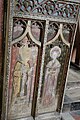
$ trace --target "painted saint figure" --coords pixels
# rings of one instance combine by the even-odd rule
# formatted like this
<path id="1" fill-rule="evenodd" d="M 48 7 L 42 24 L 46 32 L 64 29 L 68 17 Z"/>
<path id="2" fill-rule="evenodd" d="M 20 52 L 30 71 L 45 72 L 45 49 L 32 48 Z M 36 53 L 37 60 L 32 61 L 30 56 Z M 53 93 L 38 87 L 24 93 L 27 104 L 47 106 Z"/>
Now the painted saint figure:
<path id="1" fill-rule="evenodd" d="M 27 97 L 27 101 L 30 101 L 32 98 L 33 92 L 34 80 L 35 76 L 36 64 L 37 56 L 38 48 L 35 46 L 29 47 L 28 44 L 28 39 L 29 38 L 25 37 L 21 47 L 19 49 L 19 54 L 18 59 L 15 66 L 13 74 L 13 90 L 12 101 L 15 101 L 15 98 L 20 97 L 26 96 Z"/>
<path id="2" fill-rule="evenodd" d="M 57 46 L 53 47 L 50 51 L 50 56 L 52 59 L 46 66 L 45 76 L 44 85 L 43 93 L 42 100 L 42 104 L 45 106 L 49 106 L 47 105 L 53 104 L 53 103 L 55 99 L 56 92 L 57 80 L 60 69 L 60 65 L 61 66 L 58 60 L 57 61 L 58 56 L 59 58 L 61 54 L 61 49 Z"/>

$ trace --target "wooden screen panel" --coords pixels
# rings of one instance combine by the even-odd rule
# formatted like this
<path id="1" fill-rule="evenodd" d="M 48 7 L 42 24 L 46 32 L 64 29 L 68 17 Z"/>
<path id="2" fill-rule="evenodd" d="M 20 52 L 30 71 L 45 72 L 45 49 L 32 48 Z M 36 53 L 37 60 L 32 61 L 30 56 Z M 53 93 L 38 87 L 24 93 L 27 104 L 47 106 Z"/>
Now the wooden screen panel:
<path id="1" fill-rule="evenodd" d="M 60 112 L 61 106 L 60 102 L 61 103 L 62 102 L 61 97 L 63 95 L 62 90 L 64 87 L 63 85 L 65 82 L 66 75 L 68 67 L 70 55 L 71 49 L 70 47 L 73 40 L 73 36 L 72 36 L 69 38 L 67 38 L 71 40 L 66 40 L 64 37 L 63 31 L 65 27 L 66 24 L 57 24 L 53 22 L 50 22 L 49 24 L 47 38 L 47 42 L 45 44 L 45 50 L 43 54 L 44 54 L 44 58 L 43 61 L 45 63 L 41 65 L 43 65 L 43 69 L 42 70 L 43 72 L 40 83 L 42 85 L 38 86 L 42 88 L 39 88 L 38 98 L 37 109 L 37 113 L 40 114 L 48 113 L 53 112 Z M 70 29 L 72 30 L 72 34 L 74 34 L 74 30 Z M 75 25 L 74 26 L 75 28 Z M 67 29 L 68 31 L 68 28 Z"/>
<path id="2" fill-rule="evenodd" d="M 62 31 L 63 31 L 63 27 L 65 22 L 70 24 L 69 25 L 73 24 L 77 25 L 77 21 L 79 9 L 79 5 L 76 3 L 65 1 L 55 1 L 49 0 L 51 1 L 45 0 L 26 0 L 28 1 L 22 0 L 10 0 L 8 6 L 8 12 L 10 7 L 10 13 L 8 13 L 7 22 L 8 22 L 7 26 L 6 35 L 6 46 L 5 59 L 5 63 L 7 63 L 5 66 L 4 79 L 5 83 L 4 88 L 4 96 L 5 94 L 3 105 L 3 118 L 6 119 L 12 119 L 23 118 L 28 119 L 27 117 L 32 115 L 35 120 L 35 113 L 37 109 L 36 105 L 37 101 L 38 98 L 38 105 L 37 103 L 38 109 L 38 114 L 47 112 L 47 110 L 41 111 L 42 104 L 43 92 L 45 96 L 46 87 L 43 86 L 48 86 L 45 81 L 46 77 L 44 76 L 48 76 L 46 71 L 49 71 L 47 66 L 48 66 L 49 61 L 51 65 L 51 63 L 53 58 L 50 54 L 52 50 L 55 46 L 59 48 L 61 52 L 60 57 L 56 59 L 58 63 L 60 71 L 56 73 L 57 78 L 55 84 L 55 95 L 60 89 L 59 96 L 59 100 L 57 96 L 57 105 L 55 105 L 60 107 L 55 107 L 55 109 L 51 108 L 50 112 L 56 111 L 57 108 L 58 113 L 61 109 L 60 105 L 62 104 L 62 97 L 64 89 L 67 71 L 68 61 L 69 63 L 68 59 L 64 61 L 62 61 L 62 52 L 63 51 L 66 53 L 66 58 L 69 58 L 70 54 L 67 54 L 68 52 L 70 53 L 70 47 L 72 44 L 72 39 L 66 40 L 64 39 L 66 39 Z M 29 68 L 33 66 L 34 76 L 34 86 L 31 81 L 30 83 L 32 77 L 33 77 L 33 73 L 32 72 L 30 73 L 31 68 Z M 62 79 L 63 78 L 64 79 L 59 88 L 58 80 L 58 76 Z M 65 67 L 64 68 L 64 72 L 61 72 L 62 62 L 66 63 Z M 28 103 L 26 109 L 25 110 L 25 106 L 21 104 L 23 100 L 26 103 Z M 25 65 L 19 65 L 22 63 L 26 63 L 26 62 L 28 58 L 29 62 L 27 62 L 27 71 Z M 34 57 L 33 54 L 32 49 L 34 52 L 33 48 L 35 49 L 36 47 L 36 56 Z M 21 103 L 19 104 L 23 106 L 21 109 L 17 109 L 19 108 L 17 103 Z M 35 65 L 33 65 L 32 57 L 33 56 L 35 59 Z M 59 46 L 59 41 L 60 45 L 64 46 L 66 46 L 69 48 L 64 47 L 63 50 L 62 49 L 62 48 L 63 47 Z M 30 54 L 29 55 L 27 51 L 26 53 L 26 49 L 29 50 Z M 31 88 L 32 89 L 27 90 L 27 87 Z M 18 81 L 14 80 L 15 78 L 17 79 L 18 77 Z M 14 19 L 14 23 L 16 24 L 13 24 L 13 17 Z M 14 110 L 15 105 L 16 105 L 16 109 Z M 13 32 L 12 33 L 13 26 L 14 28 Z M 30 78 L 29 82 L 27 82 L 29 78 Z M 29 77 L 29 73 L 31 74 L 30 77 Z M 27 94 L 28 93 L 34 93 L 32 94 Z M 20 69 L 19 68 L 18 70 L 19 66 L 21 66 Z M 23 55 L 23 54 L 27 54 L 28 55 Z M 26 97 L 29 95 L 29 98 Z M 18 102 L 15 100 L 18 99 Z M 56 42 L 57 40 L 57 44 L 55 44 Z M 61 73 L 61 77 L 60 77 L 60 73 Z M 11 54 L 16 53 L 13 55 Z M 30 84 L 30 87 L 28 85 Z M 75 29 L 74 27 L 73 30 Z M 47 32 L 50 31 L 49 33 Z M 48 57 L 47 55 L 48 52 Z M 28 56 L 27 58 L 25 57 Z M 42 65 L 41 63 L 42 60 Z M 44 75 L 43 73 L 44 70 Z M 51 88 L 52 89 L 53 85 Z M 53 90 L 48 90 L 51 91 Z"/>
<path id="3" fill-rule="evenodd" d="M 40 58 L 39 53 L 41 50 L 41 43 L 42 39 L 40 35 L 41 35 L 41 29 L 43 29 L 43 22 L 39 21 L 40 22 L 33 21 L 35 20 L 31 21 L 26 19 L 14 18 L 13 23 L 13 38 L 11 44 L 11 60 L 10 67 L 9 84 L 9 107 L 10 109 L 8 111 L 8 119 L 10 120 L 14 118 L 15 119 L 26 116 L 30 116 L 31 115 L 32 105 L 34 89 L 34 85 L 36 85 L 35 81 L 36 75 L 37 71 L 36 72 L 36 67 L 38 67 L 38 61 L 37 63 L 39 56 Z"/>

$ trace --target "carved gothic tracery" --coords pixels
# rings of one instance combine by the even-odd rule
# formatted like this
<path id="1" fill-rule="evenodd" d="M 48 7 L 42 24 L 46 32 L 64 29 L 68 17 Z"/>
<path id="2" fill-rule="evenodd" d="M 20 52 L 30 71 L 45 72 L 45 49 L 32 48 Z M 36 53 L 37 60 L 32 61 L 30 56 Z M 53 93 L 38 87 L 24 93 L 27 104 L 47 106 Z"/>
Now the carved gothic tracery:
<path id="1" fill-rule="evenodd" d="M 28 14 L 26 13 L 30 14 L 45 15 L 45 16 L 47 15 L 56 17 L 60 17 L 58 16 L 65 18 L 72 18 L 70 19 L 74 18 L 77 18 L 78 9 L 78 5 L 72 3 L 68 3 L 60 1 L 53 0 L 55 1 L 49 0 L 44 0 L 46 1 L 42 0 L 16 0 L 15 10 L 20 13 L 21 12 L 25 14 Z"/>
<path id="2" fill-rule="evenodd" d="M 13 39 L 11 44 L 14 44 L 21 41 L 25 36 L 26 35 L 29 33 L 30 37 L 32 38 L 33 42 L 37 43 L 37 45 L 41 46 L 40 37 L 40 33 L 42 29 L 42 32 L 44 28 L 43 25 L 44 22 L 40 21 L 35 20 L 37 21 L 32 20 L 31 22 L 31 20 L 27 20 L 19 18 L 20 19 L 16 18 L 18 19 L 14 19 L 14 21 L 13 26 L 14 24 L 13 33 Z"/>
<path id="3" fill-rule="evenodd" d="M 18 18 L 19 19 L 14 19 L 14 23 L 13 34 L 13 39 L 12 44 L 14 44 L 18 42 L 20 45 L 21 43 L 21 41 L 24 37 L 26 35 L 29 33 L 30 37 L 32 38 L 33 42 L 34 44 L 34 42 L 38 44 L 37 45 L 41 46 L 40 33 L 42 28 L 43 31 L 44 28 L 43 23 L 45 22 L 39 21 L 35 20 L 37 21 L 32 20 L 32 21 L 24 19 Z M 73 24 L 68 24 L 66 23 L 62 24 L 61 22 L 61 24 L 57 22 L 56 23 L 54 22 L 50 22 L 49 25 L 47 39 L 46 45 L 50 44 L 51 42 L 56 40 L 59 36 L 60 35 L 62 39 L 62 40 L 66 45 L 70 46 L 70 35 L 72 38 L 72 34 L 70 33 L 74 32 L 75 25 Z"/>

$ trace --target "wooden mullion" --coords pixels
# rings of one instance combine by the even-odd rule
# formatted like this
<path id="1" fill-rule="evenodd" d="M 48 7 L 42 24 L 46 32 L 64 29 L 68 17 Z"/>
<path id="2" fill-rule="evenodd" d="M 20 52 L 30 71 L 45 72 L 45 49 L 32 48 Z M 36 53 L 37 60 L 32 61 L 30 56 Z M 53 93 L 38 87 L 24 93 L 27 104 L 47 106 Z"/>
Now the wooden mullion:
<path id="1" fill-rule="evenodd" d="M 36 107 L 37 103 L 38 91 L 39 84 L 40 70 L 42 58 L 43 47 L 44 37 L 44 31 L 42 28 L 40 34 L 41 47 L 38 47 L 38 54 L 37 59 L 36 72 L 35 80 L 34 85 L 34 89 L 33 96 L 32 107 L 31 114 L 35 120 L 36 112 Z"/>

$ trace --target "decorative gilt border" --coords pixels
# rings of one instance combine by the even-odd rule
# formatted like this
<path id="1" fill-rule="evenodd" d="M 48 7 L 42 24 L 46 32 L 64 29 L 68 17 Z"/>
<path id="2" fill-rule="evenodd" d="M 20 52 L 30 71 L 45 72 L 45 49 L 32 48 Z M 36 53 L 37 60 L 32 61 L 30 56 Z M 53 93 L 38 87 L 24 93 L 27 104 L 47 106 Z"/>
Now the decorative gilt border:
<path id="1" fill-rule="evenodd" d="M 8 82 L 10 81 L 7 81 L 9 77 L 10 62 L 10 58 L 9 57 L 11 53 L 10 46 L 10 42 L 12 38 L 12 31 L 13 21 L 12 17 L 13 19 L 12 12 L 13 10 L 10 9 L 14 7 L 11 5 L 14 5 L 10 3 L 14 1 L 8 0 L 9 1 L 6 0 L 5 3 L 6 6 L 7 4 L 6 8 L 6 12 L 5 13 L 6 19 L 3 21 L 5 21 L 4 26 L 5 24 L 5 35 L 4 33 L 5 41 L 5 54 L 4 65 L 4 69 L 3 84 L 3 97 L 2 112 L 2 118 L 0 119 L 4 120 L 2 119 L 7 120 L 8 114 L 7 115 L 8 107 L 8 91 L 9 83 Z"/>

